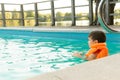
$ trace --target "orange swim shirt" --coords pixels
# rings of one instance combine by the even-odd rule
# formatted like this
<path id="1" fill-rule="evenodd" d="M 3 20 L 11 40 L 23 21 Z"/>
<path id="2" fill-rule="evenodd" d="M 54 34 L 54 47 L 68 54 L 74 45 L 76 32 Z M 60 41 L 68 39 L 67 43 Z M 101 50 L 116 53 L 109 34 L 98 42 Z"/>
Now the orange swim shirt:
<path id="1" fill-rule="evenodd" d="M 86 54 L 86 58 L 87 57 L 92 54 L 95 54 L 96 55 L 96 59 L 108 56 L 108 48 L 106 47 L 106 43 L 97 43 L 93 45 L 92 45 L 90 49 Z"/>

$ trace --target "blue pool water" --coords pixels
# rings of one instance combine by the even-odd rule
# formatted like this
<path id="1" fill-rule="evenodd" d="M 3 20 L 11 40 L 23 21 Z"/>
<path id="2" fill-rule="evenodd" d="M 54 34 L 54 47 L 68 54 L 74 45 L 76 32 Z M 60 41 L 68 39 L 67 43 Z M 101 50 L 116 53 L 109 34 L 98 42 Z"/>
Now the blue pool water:
<path id="1" fill-rule="evenodd" d="M 76 51 L 80 51 L 81 52 L 86 53 L 89 48 L 87 42 L 88 38 L 87 40 L 88 33 L 72 32 L 39 32 L 20 30 L 0 30 L 0 72 L 0 80 L 23 80 L 32 76 L 47 72 L 53 71 L 64 68 L 70 66 L 81 63 L 86 61 L 76 58 L 72 57 L 72 52 Z M 108 45 L 110 55 L 115 54 L 120 52 L 120 34 L 111 33 L 113 34 L 111 34 L 107 33 L 107 47 Z"/>

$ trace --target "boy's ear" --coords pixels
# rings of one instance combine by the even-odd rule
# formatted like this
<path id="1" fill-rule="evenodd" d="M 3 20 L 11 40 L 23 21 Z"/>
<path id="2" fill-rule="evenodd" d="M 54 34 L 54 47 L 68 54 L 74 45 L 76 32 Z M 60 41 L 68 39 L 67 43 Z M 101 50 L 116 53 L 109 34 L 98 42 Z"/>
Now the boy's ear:
<path id="1" fill-rule="evenodd" d="M 98 43 L 98 40 L 94 40 L 95 43 Z"/>

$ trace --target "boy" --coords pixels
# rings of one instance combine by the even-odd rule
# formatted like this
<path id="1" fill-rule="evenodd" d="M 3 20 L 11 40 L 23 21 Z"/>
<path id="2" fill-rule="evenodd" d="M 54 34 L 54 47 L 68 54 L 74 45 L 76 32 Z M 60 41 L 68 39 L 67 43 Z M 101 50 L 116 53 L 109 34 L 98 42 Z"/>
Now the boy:
<path id="1" fill-rule="evenodd" d="M 89 34 L 88 39 L 88 44 L 90 48 L 88 52 L 85 54 L 84 59 L 87 60 L 92 60 L 100 58 L 107 56 L 108 56 L 108 50 L 106 46 L 106 42 L 105 44 L 106 40 L 106 36 L 104 32 L 100 31 L 93 31 Z M 73 55 L 74 57 L 83 58 L 82 54 L 78 53 L 74 53 Z"/>

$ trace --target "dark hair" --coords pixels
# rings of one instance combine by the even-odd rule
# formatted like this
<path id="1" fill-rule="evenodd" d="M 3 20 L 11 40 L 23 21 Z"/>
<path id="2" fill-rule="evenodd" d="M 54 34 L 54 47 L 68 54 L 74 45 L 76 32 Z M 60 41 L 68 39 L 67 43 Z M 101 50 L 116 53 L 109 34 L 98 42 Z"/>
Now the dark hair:
<path id="1" fill-rule="evenodd" d="M 88 37 L 91 37 L 91 39 L 96 40 L 98 40 L 99 43 L 104 42 L 106 42 L 106 36 L 104 32 L 102 31 L 92 31 L 89 35 Z"/>

